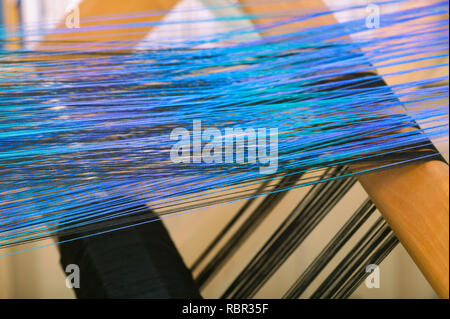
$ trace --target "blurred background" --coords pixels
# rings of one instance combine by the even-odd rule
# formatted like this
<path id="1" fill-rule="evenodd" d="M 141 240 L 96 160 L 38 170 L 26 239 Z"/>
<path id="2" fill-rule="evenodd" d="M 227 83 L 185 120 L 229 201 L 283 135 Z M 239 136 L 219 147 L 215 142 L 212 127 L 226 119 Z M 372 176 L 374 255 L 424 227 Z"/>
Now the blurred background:
<path id="1" fill-rule="evenodd" d="M 52 240 L 47 240 L 2 250 L 0 256 L 0 298 L 74 298 L 73 292 L 66 287 L 64 273 L 59 264 L 58 251 Z M 279 298 L 285 290 L 312 259 L 317 251 L 326 244 L 336 230 L 368 196 L 358 183 L 325 219 L 325 220 L 297 250 L 276 274 L 265 285 L 256 297 L 269 298 Z M 164 221 L 187 265 L 191 265 L 201 251 L 238 210 L 242 203 L 234 203 L 204 210 L 196 213 L 168 218 Z M 437 298 L 433 291 L 402 246 L 398 245 L 380 267 L 381 288 L 367 288 L 364 284 L 353 294 L 351 298 Z M 0 0 L 0 22 L 6 25 L 0 32 L 13 32 L 13 26 L 19 24 L 24 26 L 45 23 L 42 28 L 53 28 L 64 19 L 65 15 L 81 1 L 88 0 Z M 280 225 L 287 213 L 297 204 L 298 200 L 308 189 L 308 187 L 290 191 L 287 197 L 261 225 L 246 244 L 205 288 L 202 292 L 204 297 L 217 297 L 236 275 L 262 243 L 264 238 Z M 226 3 L 226 0 L 181 0 L 176 8 L 183 8 L 208 6 L 212 3 Z M 199 31 L 181 29 L 170 32 L 178 32 L 180 36 L 195 37 L 195 32 L 212 32 L 216 26 L 212 21 L 210 26 Z M 369 0 L 341 0 L 337 1 L 327 0 L 326 2 L 330 7 L 347 4 L 367 4 Z M 148 35 L 147 39 L 156 39 L 163 33 L 162 26 L 155 29 Z M 27 40 L 39 40 L 40 35 L 24 33 Z M 342 13 L 336 17 L 343 21 L 352 18 L 351 14 Z M 447 157 L 448 145 L 438 145 Z M 33 49 L 33 45 L 26 43 L 27 49 Z M 15 255 L 16 251 L 28 250 Z"/>

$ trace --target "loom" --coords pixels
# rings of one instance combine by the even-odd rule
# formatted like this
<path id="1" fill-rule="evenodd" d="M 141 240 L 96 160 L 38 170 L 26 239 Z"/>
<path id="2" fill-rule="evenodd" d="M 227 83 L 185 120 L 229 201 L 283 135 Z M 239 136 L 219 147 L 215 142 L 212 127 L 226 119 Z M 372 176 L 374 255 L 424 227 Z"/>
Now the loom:
<path id="1" fill-rule="evenodd" d="M 204 209 L 235 203 L 240 208 L 198 252 L 188 267 L 201 291 L 213 291 L 214 279 L 224 276 L 226 265 L 243 250 L 250 255 L 234 277 L 228 277 L 225 289 L 211 295 L 224 298 L 254 298 L 330 213 L 358 183 L 367 191 L 367 198 L 355 209 L 300 274 L 292 278 L 281 298 L 348 298 L 367 277 L 366 265 L 379 264 L 401 242 L 441 299 L 448 298 L 448 165 L 435 145 L 448 143 L 448 110 L 442 100 L 448 97 L 448 63 L 435 63 L 436 59 L 448 57 L 448 23 L 448 1 L 419 2 L 411 9 L 406 1 L 377 1 L 378 6 L 394 9 L 382 16 L 380 29 L 368 29 L 364 19 L 338 23 L 322 1 L 266 1 L 207 2 L 213 15 L 185 20 L 186 15 L 204 10 L 176 8 L 177 1 L 110 0 L 107 7 L 98 0 L 83 0 L 79 5 L 80 27 L 67 19 L 53 26 L 3 26 L 0 102 L 5 109 L 0 125 L 1 170 L 0 247 L 5 248 L 56 236 L 62 247 L 71 246 L 76 251 L 97 236 L 106 245 L 108 235 L 120 240 L 120 234 L 164 233 L 158 222 L 190 213 L 201 214 Z M 198 119 L 207 128 L 278 128 L 278 169 L 271 174 L 261 175 L 255 162 L 170 162 L 171 130 L 190 127 Z M 235 27 L 216 34 L 181 40 L 170 29 L 158 39 L 146 38 L 151 30 L 164 26 L 191 28 L 209 21 L 220 21 Z M 270 231 L 262 245 L 248 246 L 249 238 L 272 216 L 273 209 L 291 193 L 299 194 L 295 205 L 284 212 L 282 220 Z M 166 21 L 164 17 L 174 6 L 183 21 Z M 191 285 L 190 273 L 181 269 L 177 281 Z M 63 264 L 71 263 L 75 255 L 63 254 Z M 247 136 L 241 142 L 248 147 L 255 138 Z M 242 159 L 249 159 L 250 150 L 243 148 Z M 196 299 L 197 294 L 187 289 L 183 294 Z M 345 8 L 341 10 L 365 10 L 365 6 Z M 427 76 L 428 71 L 438 69 L 438 75 Z M 175 264 L 179 257 L 168 248 Z M 134 293 L 154 297 L 137 289 Z"/>

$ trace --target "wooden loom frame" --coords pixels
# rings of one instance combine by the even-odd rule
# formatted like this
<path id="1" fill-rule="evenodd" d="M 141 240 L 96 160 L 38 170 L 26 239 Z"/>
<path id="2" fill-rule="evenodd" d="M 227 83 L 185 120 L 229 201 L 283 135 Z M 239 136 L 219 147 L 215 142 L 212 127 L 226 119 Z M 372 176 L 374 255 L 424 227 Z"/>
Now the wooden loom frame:
<path id="1" fill-rule="evenodd" d="M 442 298 L 449 298 L 449 168 L 445 163 L 433 160 L 423 163 L 416 163 L 406 166 L 378 171 L 368 174 L 358 176 L 358 179 L 397 236 L 436 292 Z M 101 0 L 82 0 L 79 6 L 80 11 L 83 18 L 93 17 L 101 14 L 106 15 L 155 10 L 168 11 L 175 6 L 178 0 L 154 0 L 150 1 L 134 0 L 108 0 L 108 6 Z M 292 12 L 311 9 L 311 3 L 317 8 L 326 8 L 321 0 L 307 1 L 291 1 L 274 4 L 258 5 L 253 0 L 239 0 L 246 5 L 245 10 L 249 13 L 269 12 L 273 10 L 291 10 Z M 90 37 L 86 42 L 114 40 L 136 42 L 140 42 L 153 27 L 130 28 L 129 32 L 137 32 L 133 35 L 121 35 L 113 34 L 109 31 L 98 31 L 89 33 Z M 147 17 L 120 19 L 121 23 L 146 22 L 157 21 L 163 18 L 164 14 Z M 308 25 L 297 23 L 298 27 L 336 23 L 331 16 L 325 16 L 308 21 Z M 78 32 L 75 28 L 74 33 L 64 34 L 69 39 L 76 32 L 78 41 L 83 42 L 83 32 Z M 88 25 L 101 25 L 103 21 L 96 21 Z M 52 41 L 52 36 L 48 36 L 45 40 Z M 257 23 L 271 22 L 267 20 L 261 20 Z M 117 44 L 117 50 L 122 50 L 121 45 Z M 64 22 L 57 27 L 64 28 Z"/>

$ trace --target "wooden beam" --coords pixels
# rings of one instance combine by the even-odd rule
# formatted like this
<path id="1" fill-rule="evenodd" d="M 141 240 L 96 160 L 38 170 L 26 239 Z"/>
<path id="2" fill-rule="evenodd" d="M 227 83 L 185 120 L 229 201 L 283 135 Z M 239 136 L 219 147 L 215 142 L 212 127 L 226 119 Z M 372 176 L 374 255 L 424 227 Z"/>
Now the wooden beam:
<path id="1" fill-rule="evenodd" d="M 449 168 L 447 164 L 437 161 L 431 161 L 424 163 L 412 164 L 407 166 L 384 170 L 359 176 L 359 180 L 373 201 L 406 249 L 436 292 L 442 298 L 449 298 L 449 177 Z"/>
<path id="2" fill-rule="evenodd" d="M 436 292 L 442 298 L 449 298 L 449 168 L 444 162 L 432 161 L 387 170 L 377 171 L 370 174 L 360 175 L 358 179 L 417 265 Z M 260 4 L 254 0 L 239 0 L 244 6 L 243 10 L 250 14 L 258 14 L 274 12 L 281 10 L 294 13 L 311 12 L 311 10 L 318 10 L 325 12 L 329 8 L 320 0 L 296 1 L 281 2 L 276 4 Z M 283 32 L 283 28 L 305 28 L 338 23 L 332 15 L 325 15 L 318 18 L 271 30 L 264 34 L 269 35 Z M 276 22 L 275 18 L 255 20 L 256 24 Z"/>
<path id="3" fill-rule="evenodd" d="M 176 4 L 179 0 L 153 0 L 149 1 L 135 0 L 109 0 L 106 2 L 103 0 L 84 0 L 78 5 L 78 10 L 80 17 L 80 28 L 67 28 L 66 23 L 66 16 L 56 28 L 50 34 L 45 37 L 43 42 L 38 47 L 39 50 L 62 51 L 74 48 L 81 51 L 98 51 L 104 49 L 111 51 L 120 50 L 131 51 L 133 47 L 140 43 L 154 27 L 152 23 L 160 21 Z M 135 24 L 147 24 L 140 26 Z M 87 28 L 95 28 L 90 30 Z"/>
<path id="4" fill-rule="evenodd" d="M 3 22 L 5 30 L 4 31 L 4 35 L 11 43 L 6 42 L 4 47 L 8 50 L 15 50 L 20 49 L 21 44 L 20 43 L 21 38 L 17 36 L 18 34 L 18 28 L 20 25 L 20 9 L 18 5 L 18 1 L 14 0 L 5 0 L 0 3 L 2 7 Z"/>

